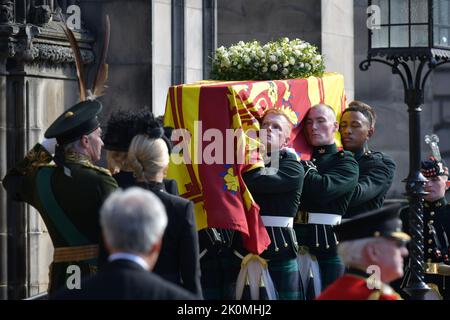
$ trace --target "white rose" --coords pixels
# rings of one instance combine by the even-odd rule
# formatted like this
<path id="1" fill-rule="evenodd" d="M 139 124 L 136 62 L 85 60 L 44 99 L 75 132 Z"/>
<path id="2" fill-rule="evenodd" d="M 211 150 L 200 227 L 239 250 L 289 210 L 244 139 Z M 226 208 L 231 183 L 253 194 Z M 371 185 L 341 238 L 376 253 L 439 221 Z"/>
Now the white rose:
<path id="1" fill-rule="evenodd" d="M 305 66 L 303 62 L 300 62 L 299 65 L 300 68 L 304 68 L 304 66 Z"/>
<path id="2" fill-rule="evenodd" d="M 238 69 L 241 69 L 242 67 L 239 63 L 237 66 Z"/>
<path id="3" fill-rule="evenodd" d="M 296 61 L 295 60 L 292 56 L 289 60 L 289 63 L 292 65 L 294 65 Z"/>
<path id="4" fill-rule="evenodd" d="M 283 66 L 285 67 L 289 66 L 289 61 L 284 61 Z"/>
<path id="5" fill-rule="evenodd" d="M 245 56 L 244 59 L 244 63 L 246 64 L 250 64 L 251 61 L 249 57 Z"/>
<path id="6" fill-rule="evenodd" d="M 276 62 L 277 60 L 276 56 L 272 55 L 270 55 L 269 60 L 272 62 Z"/>
<path id="7" fill-rule="evenodd" d="M 282 73 L 283 75 L 287 75 L 289 73 L 288 69 L 284 68 L 283 67 Z"/>
<path id="8" fill-rule="evenodd" d="M 272 71 L 277 71 L 278 70 L 278 66 L 275 64 L 274 64 L 270 67 Z"/>
<path id="9" fill-rule="evenodd" d="M 269 70 L 268 69 L 267 67 L 263 67 L 262 70 L 263 73 L 265 73 Z"/>

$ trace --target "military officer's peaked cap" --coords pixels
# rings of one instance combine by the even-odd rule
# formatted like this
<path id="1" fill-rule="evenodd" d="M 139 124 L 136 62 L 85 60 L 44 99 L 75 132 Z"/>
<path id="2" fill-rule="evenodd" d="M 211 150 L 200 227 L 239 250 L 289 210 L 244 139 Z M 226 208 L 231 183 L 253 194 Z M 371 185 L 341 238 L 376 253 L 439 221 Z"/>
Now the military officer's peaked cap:
<path id="1" fill-rule="evenodd" d="M 335 226 L 335 231 L 340 242 L 345 241 L 375 237 L 383 237 L 403 241 L 410 241 L 410 236 L 402 231 L 402 223 L 399 217 L 399 210 L 402 205 L 397 203 L 385 206 L 359 215 L 354 218 L 347 220 L 339 225 Z"/>
<path id="2" fill-rule="evenodd" d="M 56 138 L 59 145 L 64 145 L 77 140 L 83 136 L 91 133 L 100 126 L 97 116 L 101 111 L 102 107 L 101 103 L 96 100 L 87 100 L 79 103 L 67 110 L 54 121 L 46 131 L 44 136 L 47 138 Z"/>

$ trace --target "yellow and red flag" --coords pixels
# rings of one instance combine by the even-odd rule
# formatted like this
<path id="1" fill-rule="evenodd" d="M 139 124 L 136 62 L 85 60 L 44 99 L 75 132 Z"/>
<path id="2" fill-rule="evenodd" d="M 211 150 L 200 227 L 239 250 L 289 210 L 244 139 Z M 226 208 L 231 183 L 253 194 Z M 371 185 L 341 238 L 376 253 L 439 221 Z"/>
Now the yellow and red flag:
<path id="1" fill-rule="evenodd" d="M 265 81 L 245 81 L 233 82 L 207 81 L 170 87 L 168 91 L 164 124 L 177 129 L 172 137 L 175 145 L 167 177 L 177 180 L 181 196 L 194 202 L 198 230 L 209 227 L 233 229 L 243 234 L 244 244 L 251 253 L 260 254 L 271 243 L 259 213 L 259 208 L 246 187 L 241 174 L 253 168 L 264 166 L 259 151 L 260 143 L 252 133 L 259 131 L 259 120 L 268 108 L 281 107 L 288 108 L 297 114 L 298 121 L 291 134 L 292 145 L 303 159 L 310 159 L 311 151 L 302 133 L 302 121 L 309 108 L 318 103 L 326 103 L 335 109 L 339 121 L 341 112 L 346 106 L 343 76 L 335 73 L 327 73 L 322 78 L 317 78 Z M 336 141 L 340 146 L 340 140 L 337 132 Z"/>

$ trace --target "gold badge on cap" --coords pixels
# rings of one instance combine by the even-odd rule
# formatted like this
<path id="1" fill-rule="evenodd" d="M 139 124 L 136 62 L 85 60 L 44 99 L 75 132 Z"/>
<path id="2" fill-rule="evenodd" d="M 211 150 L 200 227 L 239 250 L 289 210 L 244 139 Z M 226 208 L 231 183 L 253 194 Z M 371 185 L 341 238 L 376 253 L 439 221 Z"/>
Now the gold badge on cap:
<path id="1" fill-rule="evenodd" d="M 73 116 L 75 114 L 71 111 L 69 111 L 65 113 L 65 118 L 69 118 Z"/>

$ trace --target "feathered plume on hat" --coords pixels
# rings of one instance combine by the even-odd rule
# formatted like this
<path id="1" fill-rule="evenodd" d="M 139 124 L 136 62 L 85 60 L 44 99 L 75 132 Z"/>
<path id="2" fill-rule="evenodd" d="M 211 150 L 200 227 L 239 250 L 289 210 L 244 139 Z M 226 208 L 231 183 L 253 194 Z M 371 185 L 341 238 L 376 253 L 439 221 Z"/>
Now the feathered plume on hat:
<path id="1" fill-rule="evenodd" d="M 106 15 L 103 47 L 95 78 L 91 89 L 87 89 L 86 84 L 82 58 L 80 49 L 73 33 L 67 26 L 64 17 L 60 13 L 60 18 L 62 22 L 64 33 L 66 34 L 75 57 L 75 60 L 80 93 L 80 101 L 90 100 L 94 100 L 103 94 L 106 87 L 106 83 L 108 76 L 108 64 L 106 63 L 106 59 L 109 46 L 110 36 L 110 23 L 109 16 Z"/>

